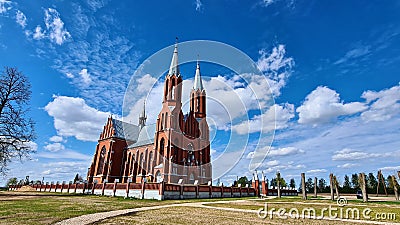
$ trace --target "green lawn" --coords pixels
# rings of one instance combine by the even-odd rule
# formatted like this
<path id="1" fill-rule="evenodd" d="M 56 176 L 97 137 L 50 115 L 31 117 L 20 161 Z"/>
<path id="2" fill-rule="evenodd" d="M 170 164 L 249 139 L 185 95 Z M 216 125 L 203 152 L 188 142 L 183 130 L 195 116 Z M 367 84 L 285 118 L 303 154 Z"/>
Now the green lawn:
<path id="1" fill-rule="evenodd" d="M 86 195 L 81 195 L 61 193 L 26 192 L 8 192 L 0 191 L 0 224 L 52 224 L 61 220 L 86 214 L 115 210 L 142 207 L 147 206 L 182 203 L 186 202 L 209 201 L 209 202 L 223 200 L 234 200 L 229 198 L 223 199 L 204 199 L 182 200 L 164 200 L 166 201 L 150 200 L 126 199 L 119 197 L 113 197 Z"/>

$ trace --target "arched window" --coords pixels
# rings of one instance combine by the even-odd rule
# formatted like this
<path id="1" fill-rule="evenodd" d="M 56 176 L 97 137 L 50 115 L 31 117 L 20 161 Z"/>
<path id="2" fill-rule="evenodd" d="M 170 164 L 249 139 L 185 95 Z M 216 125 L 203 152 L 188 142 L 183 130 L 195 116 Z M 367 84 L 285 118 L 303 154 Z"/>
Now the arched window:
<path id="1" fill-rule="evenodd" d="M 200 97 L 198 96 L 196 97 L 197 103 L 197 105 L 196 112 L 200 112 Z"/>
<path id="2" fill-rule="evenodd" d="M 162 176 L 160 171 L 157 171 L 156 176 L 156 182 L 158 183 L 162 182 Z"/>
<path id="3" fill-rule="evenodd" d="M 165 142 L 163 137 L 160 142 L 160 147 L 159 151 L 162 157 L 164 154 L 164 152 Z"/>
<path id="4" fill-rule="evenodd" d="M 104 161 L 105 161 L 106 154 L 106 150 L 105 146 L 103 146 L 100 153 L 99 161 L 98 166 L 97 175 L 102 174 L 103 174 Z"/>
<path id="5" fill-rule="evenodd" d="M 168 78 L 165 83 L 165 89 L 166 91 L 165 96 L 168 96 L 168 92 L 169 94 L 168 89 Z"/>
<path id="6" fill-rule="evenodd" d="M 166 112 L 165 119 L 165 128 L 169 127 L 167 126 L 168 122 L 167 123 L 168 119 L 168 112 Z"/>
<path id="7" fill-rule="evenodd" d="M 143 167 L 144 160 L 144 156 L 142 152 L 140 155 L 140 162 L 139 162 L 141 167 Z"/>
<path id="8" fill-rule="evenodd" d="M 164 114 L 162 114 L 161 125 L 161 130 L 164 130 Z"/>
<path id="9" fill-rule="evenodd" d="M 171 94 L 171 99 L 174 100 L 175 98 L 175 81 L 176 80 L 172 79 L 172 83 Z"/>
<path id="10" fill-rule="evenodd" d="M 195 111 L 194 106 L 194 93 L 192 93 L 191 104 L 192 107 L 191 107 L 193 111 Z"/>
<path id="11" fill-rule="evenodd" d="M 151 166 L 153 165 L 152 161 L 153 163 L 153 151 L 150 151 L 148 163 L 148 171 L 151 171 Z"/>
<path id="12" fill-rule="evenodd" d="M 194 181 L 194 175 L 195 174 L 191 173 L 189 179 L 191 180 L 189 181 Z"/>

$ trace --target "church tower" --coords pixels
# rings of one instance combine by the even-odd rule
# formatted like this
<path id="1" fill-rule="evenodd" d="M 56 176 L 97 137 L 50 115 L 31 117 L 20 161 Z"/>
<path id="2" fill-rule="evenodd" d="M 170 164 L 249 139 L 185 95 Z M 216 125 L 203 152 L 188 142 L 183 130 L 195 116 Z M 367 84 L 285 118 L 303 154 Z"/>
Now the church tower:
<path id="1" fill-rule="evenodd" d="M 139 118 L 139 124 L 140 128 L 142 128 L 146 125 L 147 115 L 146 117 L 145 106 L 145 102 L 144 100 L 143 110 Z"/>
<path id="2" fill-rule="evenodd" d="M 204 118 L 206 115 L 206 94 L 204 89 L 200 72 L 200 66 L 198 61 L 197 63 L 195 75 L 193 88 L 192 88 L 190 96 L 190 111 L 194 113 L 195 118 Z"/>

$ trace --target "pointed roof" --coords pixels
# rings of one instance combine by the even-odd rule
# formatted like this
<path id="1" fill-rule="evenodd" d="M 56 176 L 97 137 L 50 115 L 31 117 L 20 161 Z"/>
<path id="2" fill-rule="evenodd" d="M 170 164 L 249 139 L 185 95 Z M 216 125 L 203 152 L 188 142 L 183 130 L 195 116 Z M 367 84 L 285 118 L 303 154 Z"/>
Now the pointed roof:
<path id="1" fill-rule="evenodd" d="M 200 91 L 204 90 L 203 83 L 202 85 L 202 80 L 201 76 L 200 71 L 199 61 L 197 61 L 197 64 L 195 76 L 193 89 L 196 90 L 200 90 Z"/>
<path id="2" fill-rule="evenodd" d="M 178 59 L 178 46 L 177 42 L 178 40 L 176 37 L 176 41 L 172 58 L 168 75 L 171 76 L 174 74 L 177 76 L 180 76 L 179 66 Z"/>
<path id="3" fill-rule="evenodd" d="M 143 110 L 141 116 L 143 118 L 147 118 L 145 110 L 145 108 L 146 104 L 145 106 L 146 102 L 144 100 Z"/>

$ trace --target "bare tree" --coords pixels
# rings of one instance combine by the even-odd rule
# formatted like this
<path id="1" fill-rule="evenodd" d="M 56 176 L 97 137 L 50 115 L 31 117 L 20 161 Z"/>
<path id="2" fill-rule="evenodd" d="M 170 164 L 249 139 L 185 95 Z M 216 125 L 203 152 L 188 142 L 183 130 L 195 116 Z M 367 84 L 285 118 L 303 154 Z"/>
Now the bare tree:
<path id="1" fill-rule="evenodd" d="M 28 105 L 31 94 L 31 86 L 26 76 L 24 75 L 15 68 L 5 67 L 4 71 L 0 75 L 0 173 L 5 174 L 7 169 L 7 165 L 13 158 L 26 156 L 33 151 L 31 143 L 35 138 L 34 129 L 34 124 L 31 118 L 27 117 L 27 112 L 29 109 Z"/>

